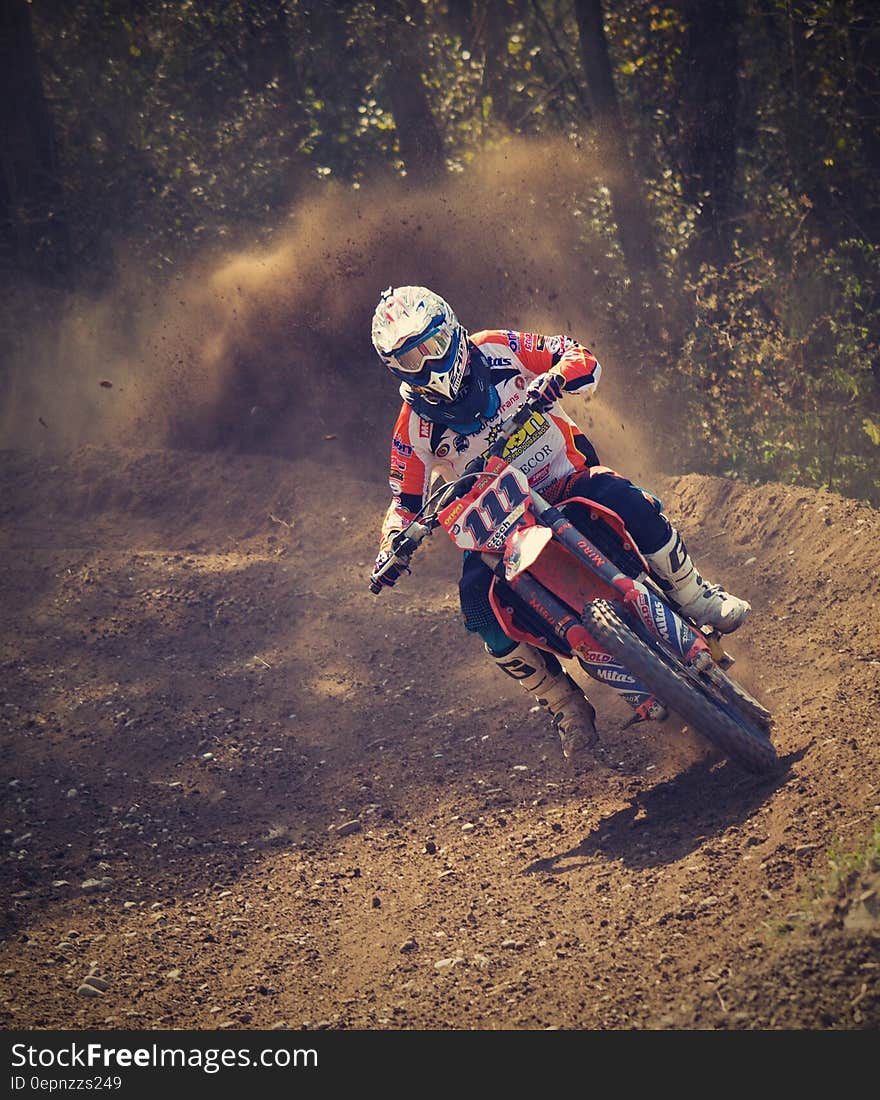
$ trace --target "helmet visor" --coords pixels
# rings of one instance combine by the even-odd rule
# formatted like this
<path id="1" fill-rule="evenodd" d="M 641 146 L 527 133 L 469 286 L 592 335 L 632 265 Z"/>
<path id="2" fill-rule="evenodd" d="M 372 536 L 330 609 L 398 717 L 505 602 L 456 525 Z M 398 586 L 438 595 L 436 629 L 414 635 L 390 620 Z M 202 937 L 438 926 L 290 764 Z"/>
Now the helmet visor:
<path id="1" fill-rule="evenodd" d="M 443 359 L 449 350 L 453 339 L 453 334 L 449 326 L 444 324 L 428 334 L 416 337 L 414 341 L 408 341 L 400 348 L 390 354 L 396 368 L 406 374 L 418 374 L 422 369 L 426 361 Z"/>

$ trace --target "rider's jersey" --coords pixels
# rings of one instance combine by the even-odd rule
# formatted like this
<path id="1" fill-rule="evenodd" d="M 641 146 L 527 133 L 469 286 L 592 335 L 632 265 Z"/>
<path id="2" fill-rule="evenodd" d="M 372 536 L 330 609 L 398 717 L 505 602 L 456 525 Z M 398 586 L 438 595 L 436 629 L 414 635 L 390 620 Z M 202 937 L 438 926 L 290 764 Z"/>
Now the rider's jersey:
<path id="1" fill-rule="evenodd" d="M 481 418 L 480 429 L 469 435 L 421 417 L 408 403 L 404 402 L 394 428 L 389 479 L 393 497 L 382 526 L 383 547 L 392 534 L 408 525 L 420 510 L 436 473 L 447 482 L 462 474 L 470 461 L 486 452 L 496 438 L 501 422 L 511 417 L 523 400 L 526 388 L 533 379 L 553 367 L 564 377 L 566 392 L 593 393 L 602 369 L 593 355 L 566 335 L 551 336 L 502 330 L 488 330 L 469 337 L 489 361 L 491 383 L 500 397 L 497 412 L 488 419 Z M 545 413 L 534 412 L 527 422 L 513 434 L 505 449 L 503 458 L 527 475 L 530 485 L 539 492 L 550 484 L 588 466 L 589 445 L 575 422 L 557 404 Z"/>

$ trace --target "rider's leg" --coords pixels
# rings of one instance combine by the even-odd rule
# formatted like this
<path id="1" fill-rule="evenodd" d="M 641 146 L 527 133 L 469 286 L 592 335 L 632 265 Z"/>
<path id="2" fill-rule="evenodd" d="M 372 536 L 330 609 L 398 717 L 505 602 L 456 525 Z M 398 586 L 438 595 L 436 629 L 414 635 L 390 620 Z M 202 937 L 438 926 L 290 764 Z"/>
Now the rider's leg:
<path id="1" fill-rule="evenodd" d="M 477 556 L 466 555 L 460 586 L 460 598 L 466 628 L 482 637 L 487 652 L 503 672 L 515 679 L 547 710 L 559 734 L 564 755 L 567 759 L 596 742 L 595 710 L 573 678 L 565 672 L 556 656 L 525 643 L 516 643 L 503 632 L 487 599 L 491 573 Z"/>
<path id="2" fill-rule="evenodd" d="M 486 642 L 486 649 L 499 668 L 521 684 L 548 712 L 559 733 L 563 754 L 568 759 L 596 743 L 595 709 L 569 674 L 565 672 L 555 655 L 525 643 L 511 643 L 512 647 L 504 654 L 495 653 Z"/>
<path id="3" fill-rule="evenodd" d="M 711 625 L 723 633 L 730 633 L 743 624 L 751 608 L 749 603 L 704 580 L 689 555 L 681 535 L 662 512 L 661 502 L 651 494 L 607 468 L 594 468 L 566 479 L 564 486 L 564 496 L 582 496 L 602 504 L 618 513 L 667 594 L 678 608 L 700 626 Z"/>

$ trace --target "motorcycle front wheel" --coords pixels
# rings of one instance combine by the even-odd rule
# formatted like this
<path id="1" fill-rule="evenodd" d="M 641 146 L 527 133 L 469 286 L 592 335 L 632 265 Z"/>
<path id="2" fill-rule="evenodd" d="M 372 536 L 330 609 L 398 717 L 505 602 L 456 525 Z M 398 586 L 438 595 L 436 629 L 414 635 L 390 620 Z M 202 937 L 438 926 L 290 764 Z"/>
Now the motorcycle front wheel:
<path id="1" fill-rule="evenodd" d="M 765 731 L 742 715 L 738 715 L 722 700 L 714 697 L 669 654 L 646 643 L 625 623 L 611 603 L 599 600 L 587 606 L 582 617 L 584 626 L 599 645 L 615 656 L 631 674 L 726 756 L 754 774 L 767 774 L 778 768 L 778 756 Z"/>

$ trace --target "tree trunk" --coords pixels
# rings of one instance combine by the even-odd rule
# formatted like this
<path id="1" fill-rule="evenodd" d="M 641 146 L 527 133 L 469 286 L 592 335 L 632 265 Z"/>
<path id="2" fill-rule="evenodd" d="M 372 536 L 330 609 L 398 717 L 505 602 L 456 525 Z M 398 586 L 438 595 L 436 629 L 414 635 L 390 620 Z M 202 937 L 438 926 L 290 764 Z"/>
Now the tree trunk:
<path id="1" fill-rule="evenodd" d="M 484 17 L 482 21 L 481 33 L 484 62 L 483 87 L 491 100 L 493 117 L 506 126 L 511 123 L 511 110 L 505 66 L 508 44 L 508 29 L 511 21 L 511 17 L 506 0 L 486 0 Z"/>
<path id="2" fill-rule="evenodd" d="M 849 27 L 850 55 L 853 59 L 851 71 L 853 87 L 851 92 L 858 121 L 858 130 L 862 146 L 862 158 L 869 171 L 876 172 L 880 163 L 880 128 L 877 123 L 878 107 L 880 103 L 880 75 L 876 61 L 880 54 L 880 17 L 873 2 L 859 0 L 854 4 L 853 17 Z M 862 179 L 850 177 L 849 197 L 861 231 L 872 244 L 880 241 L 880 208 L 877 203 L 877 188 L 862 185 Z M 880 363 L 874 361 L 875 374 L 880 380 Z"/>
<path id="3" fill-rule="evenodd" d="M 252 86 L 255 91 L 261 91 L 272 81 L 278 86 L 280 105 L 289 116 L 293 126 L 304 126 L 303 105 L 306 96 L 293 45 L 294 33 L 285 0 L 250 0 L 242 14 L 249 33 L 248 62 Z"/>
<path id="4" fill-rule="evenodd" d="M 614 83 L 604 28 L 602 0 L 575 0 L 575 6 L 583 65 L 592 104 L 594 125 L 601 158 L 607 170 L 605 174 L 609 189 L 622 252 L 633 282 L 648 290 L 654 303 L 658 302 L 660 291 L 660 274 L 652 229 L 640 181 L 629 154 L 626 134 Z"/>
<path id="5" fill-rule="evenodd" d="M 483 0 L 475 7 L 470 0 L 448 0 L 446 15 L 448 28 L 461 39 L 462 48 L 481 58 L 483 68 L 480 92 L 481 97 L 490 99 L 492 117 L 508 127 L 513 123 L 509 83 L 505 66 L 508 43 L 508 30 L 512 17 L 509 0 Z"/>
<path id="6" fill-rule="evenodd" d="M 395 6 L 389 15 L 388 26 L 390 45 L 390 59 L 386 82 L 400 150 L 408 178 L 415 183 L 423 183 L 439 177 L 445 172 L 445 154 L 442 137 L 434 117 L 423 78 L 421 61 L 428 55 L 422 43 L 422 29 L 417 9 L 405 3 Z"/>
<path id="7" fill-rule="evenodd" d="M 3 177 L 6 208 L 3 227 L 17 266 L 43 278 L 54 280 L 65 274 L 70 264 L 70 245 L 56 160 L 53 122 L 46 103 L 26 0 L 3 0 L 0 4 L 0 167 Z"/>
<path id="8" fill-rule="evenodd" d="M 447 13 L 452 29 L 460 38 L 465 48 L 469 47 L 472 35 L 473 4 L 471 0 L 448 0 L 447 7 Z"/>
<path id="9" fill-rule="evenodd" d="M 12 267 L 16 259 L 15 234 L 14 230 L 11 204 L 6 182 L 5 165 L 0 152 L 0 264 L 4 267 Z"/>
<path id="10" fill-rule="evenodd" d="M 263 95 L 272 83 L 278 90 L 274 99 L 280 116 L 277 130 L 279 160 L 288 164 L 286 175 L 279 180 L 277 201 L 288 203 L 294 198 L 303 181 L 310 173 L 309 159 L 300 153 L 299 147 L 308 130 L 305 106 L 306 92 L 294 52 L 292 28 L 284 0 L 251 0 L 243 9 L 244 21 L 249 33 L 245 48 L 252 91 Z"/>
<path id="11" fill-rule="evenodd" d="M 711 5 L 702 0 L 686 0 L 683 13 L 688 26 L 680 76 L 680 134 L 682 145 L 683 191 L 688 201 L 699 207 L 697 255 L 719 266 L 729 259 L 732 228 L 731 207 L 734 194 L 739 96 L 739 0 L 715 0 Z"/>

